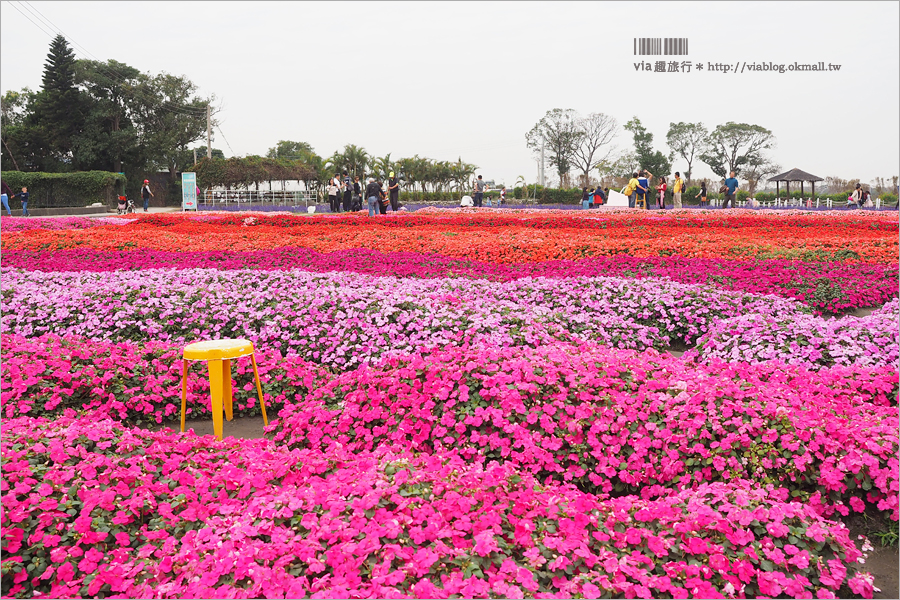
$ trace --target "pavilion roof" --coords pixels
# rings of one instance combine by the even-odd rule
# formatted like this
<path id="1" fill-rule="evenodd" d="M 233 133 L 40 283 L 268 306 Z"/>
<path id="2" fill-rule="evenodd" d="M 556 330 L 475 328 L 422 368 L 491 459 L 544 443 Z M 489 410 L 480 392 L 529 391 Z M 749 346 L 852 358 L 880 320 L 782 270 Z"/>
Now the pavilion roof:
<path id="1" fill-rule="evenodd" d="M 823 178 L 813 175 L 799 169 L 794 168 L 794 169 L 784 173 L 776 175 L 768 179 L 769 182 L 778 181 L 782 181 L 793 182 L 797 181 L 804 182 L 808 181 L 811 182 L 824 181 Z"/>

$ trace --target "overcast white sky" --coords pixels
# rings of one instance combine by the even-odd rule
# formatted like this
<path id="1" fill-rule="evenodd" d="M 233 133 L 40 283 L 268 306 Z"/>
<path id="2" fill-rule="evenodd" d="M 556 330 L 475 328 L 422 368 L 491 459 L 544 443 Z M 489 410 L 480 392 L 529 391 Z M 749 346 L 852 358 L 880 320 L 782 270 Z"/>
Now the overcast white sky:
<path id="1" fill-rule="evenodd" d="M 229 155 L 263 154 L 280 139 L 307 141 L 323 157 L 351 142 L 378 156 L 406 157 L 415 154 L 441 160 L 462 159 L 477 164 L 483 177 L 512 185 L 520 174 L 533 183 L 538 168 L 524 135 L 553 107 L 607 113 L 623 124 L 636 115 L 653 134 L 656 148 L 668 153 L 665 137 L 670 121 L 702 122 L 710 129 L 728 121 L 759 124 L 773 131 L 778 143 L 771 156 L 787 170 L 795 167 L 817 175 L 870 180 L 900 173 L 900 2 L 514 2 L 332 3 L 252 2 L 3 2 L 0 9 L 0 87 L 4 91 L 39 87 L 51 36 L 63 31 L 79 58 L 114 59 L 154 75 L 164 71 L 189 77 L 204 95 L 216 94 L 221 106 L 221 131 L 212 144 Z M 636 72 L 632 37 L 688 37 L 690 73 Z M 708 63 L 840 63 L 839 72 L 709 72 Z M 631 137 L 620 128 L 618 148 L 631 148 Z M 697 164 L 694 176 L 713 176 L 706 166 Z M 677 158 L 673 169 L 684 171 L 687 165 Z"/>

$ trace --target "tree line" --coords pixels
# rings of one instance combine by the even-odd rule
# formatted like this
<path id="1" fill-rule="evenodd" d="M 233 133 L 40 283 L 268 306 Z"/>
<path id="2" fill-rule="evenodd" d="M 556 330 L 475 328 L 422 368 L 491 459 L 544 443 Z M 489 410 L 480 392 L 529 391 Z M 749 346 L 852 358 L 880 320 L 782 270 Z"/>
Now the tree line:
<path id="1" fill-rule="evenodd" d="M 281 140 L 267 152 L 266 157 L 272 159 L 290 159 L 299 160 L 309 168 L 312 173 L 304 181 L 308 188 L 317 191 L 323 188 L 330 177 L 346 172 L 351 177 L 359 176 L 361 180 L 371 177 L 385 181 L 393 171 L 402 186 L 415 193 L 444 192 L 460 192 L 470 189 L 475 172 L 478 166 L 465 161 L 460 157 L 455 161 L 436 160 L 416 155 L 406 158 L 393 158 L 390 153 L 379 157 L 354 144 L 348 144 L 328 157 L 318 156 L 309 143 L 286 140 Z"/>
<path id="2" fill-rule="evenodd" d="M 211 186 L 247 187 L 267 181 L 304 181 L 310 189 L 321 189 L 329 178 L 344 171 L 356 176 L 386 179 L 393 170 L 406 187 L 423 192 L 461 190 L 469 185 L 477 167 L 460 159 L 445 162 L 419 156 L 393 160 L 390 154 L 380 157 L 369 154 L 365 149 L 351 144 L 327 157 L 319 156 L 307 142 L 280 141 L 263 156 L 226 159 L 221 149 L 211 149 L 212 160 L 207 159 L 207 145 L 193 146 L 207 134 L 207 110 L 213 127 L 217 126 L 214 96 L 204 97 L 197 94 L 197 86 L 185 77 L 163 73 L 152 76 L 121 62 L 77 59 L 65 38 L 60 34 L 52 40 L 44 68 L 40 90 L 7 91 L 0 99 L 0 116 L 3 135 L 0 157 L 6 170 L 56 173 L 86 171 L 126 172 L 130 194 L 135 195 L 142 179 L 152 173 L 167 170 L 172 187 L 178 186 L 178 172 L 193 170 Z"/>
<path id="3" fill-rule="evenodd" d="M 543 152 L 559 179 L 561 187 L 571 187 L 570 172 L 579 171 L 579 184 L 586 186 L 591 184 L 591 175 L 596 174 L 600 180 L 621 179 L 640 169 L 645 169 L 656 175 L 667 176 L 673 172 L 672 162 L 678 157 L 688 165 L 682 172 L 689 183 L 695 165 L 699 161 L 707 165 L 719 177 L 725 178 L 730 170 L 747 180 L 751 194 L 764 178 L 777 174 L 781 169 L 766 153 L 775 146 L 775 138 L 771 131 L 759 125 L 729 122 L 718 126 L 710 132 L 703 123 L 671 122 L 666 138 L 669 152 L 665 153 L 654 147 L 653 136 L 635 116 L 622 127 L 632 136 L 633 148 L 620 153 L 611 145 L 618 134 L 619 125 L 616 119 L 600 112 L 582 116 L 574 109 L 557 109 L 548 111 L 525 136 L 528 147 L 536 153 Z"/>
<path id="4" fill-rule="evenodd" d="M 130 192 L 134 194 L 145 176 L 157 171 L 169 171 L 171 183 L 176 183 L 177 173 L 195 163 L 190 146 L 205 136 L 207 128 L 207 111 L 215 98 L 198 96 L 197 86 L 185 77 L 162 73 L 153 76 L 116 60 L 100 61 L 77 59 L 65 38 L 59 34 L 52 40 L 43 73 L 41 90 L 7 91 L 0 101 L 3 137 L 0 157 L 6 170 L 37 171 L 54 173 L 81 171 L 125 172 L 128 176 Z"/>

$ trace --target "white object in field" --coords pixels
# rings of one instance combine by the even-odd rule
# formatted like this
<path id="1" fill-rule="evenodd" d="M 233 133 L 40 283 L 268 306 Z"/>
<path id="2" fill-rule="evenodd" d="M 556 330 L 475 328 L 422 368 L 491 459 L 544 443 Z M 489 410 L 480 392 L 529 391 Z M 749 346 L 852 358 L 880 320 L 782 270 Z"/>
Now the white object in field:
<path id="1" fill-rule="evenodd" d="M 307 209 L 308 214 L 312 214 L 315 213 L 316 207 L 314 206 L 308 206 Z"/>
<path id="2" fill-rule="evenodd" d="M 473 207 L 474 205 L 473 199 L 470 196 L 466 195 L 462 197 L 460 205 L 462 207 Z"/>
<path id="3" fill-rule="evenodd" d="M 604 206 L 619 207 L 628 207 L 628 196 L 614 190 L 610 190 L 608 199 Z"/>

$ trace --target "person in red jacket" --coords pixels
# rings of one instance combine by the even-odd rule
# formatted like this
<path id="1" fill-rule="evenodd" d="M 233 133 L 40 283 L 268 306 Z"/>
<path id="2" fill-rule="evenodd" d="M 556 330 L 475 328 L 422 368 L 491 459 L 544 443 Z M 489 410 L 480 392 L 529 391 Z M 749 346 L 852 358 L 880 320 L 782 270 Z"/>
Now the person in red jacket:
<path id="1" fill-rule="evenodd" d="M 657 187 L 657 207 L 661 210 L 665 210 L 665 193 L 667 186 L 665 177 L 660 177 L 660 182 Z"/>

